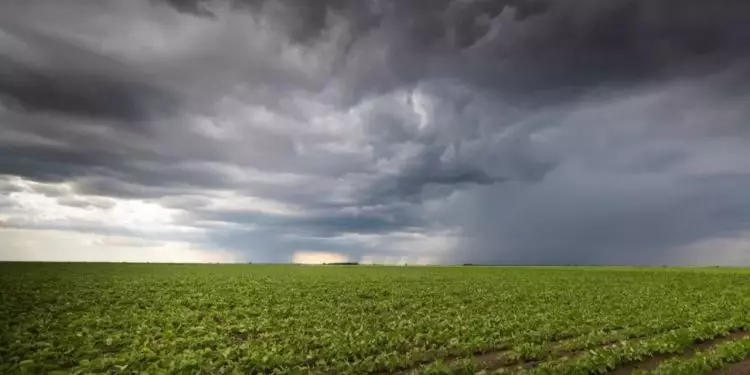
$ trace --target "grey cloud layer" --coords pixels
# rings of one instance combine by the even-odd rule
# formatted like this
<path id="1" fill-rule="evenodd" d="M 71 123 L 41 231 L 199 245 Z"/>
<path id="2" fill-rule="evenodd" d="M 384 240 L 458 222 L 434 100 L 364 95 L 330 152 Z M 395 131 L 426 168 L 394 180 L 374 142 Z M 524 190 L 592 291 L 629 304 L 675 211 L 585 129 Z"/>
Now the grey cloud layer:
<path id="1" fill-rule="evenodd" d="M 679 248 L 701 240 L 742 236 L 750 211 L 741 192 L 748 185 L 750 150 L 746 131 L 748 67 L 746 36 L 750 34 L 750 4 L 743 1 L 646 0 L 484 1 L 304 1 L 300 0 L 212 1 L 193 0 L 102 2 L 98 5 L 18 0 L 0 6 L 0 173 L 51 182 L 69 182 L 76 194 L 148 200 L 183 210 L 193 223 L 218 222 L 234 225 L 233 229 L 211 229 L 215 242 L 240 251 L 254 243 L 280 260 L 296 248 L 321 247 L 362 255 L 363 251 L 331 240 L 349 234 L 429 233 L 450 228 L 463 233 L 463 239 L 444 261 L 517 263 L 685 263 Z M 294 214 L 265 212 L 253 205 L 243 208 L 211 207 L 218 194 L 230 194 L 292 207 Z M 83 208 L 97 204 L 68 197 L 61 204 Z"/>

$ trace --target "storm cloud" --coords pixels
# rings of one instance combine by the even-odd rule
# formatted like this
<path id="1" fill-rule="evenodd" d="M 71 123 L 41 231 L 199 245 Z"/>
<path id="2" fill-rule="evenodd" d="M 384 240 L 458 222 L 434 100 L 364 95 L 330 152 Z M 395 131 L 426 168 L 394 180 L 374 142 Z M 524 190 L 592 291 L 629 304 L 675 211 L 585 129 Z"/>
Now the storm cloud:
<path id="1" fill-rule="evenodd" d="M 0 255 L 13 259 L 44 257 L 21 241 L 32 233 L 75 233 L 76 242 L 126 252 L 129 244 L 142 255 L 148 245 L 171 256 L 226 261 L 292 261 L 300 252 L 336 254 L 352 261 L 427 263 L 563 264 L 750 264 L 750 139 L 747 124 L 750 114 L 749 4 L 745 1 L 648 0 L 373 0 L 369 1 L 237 0 L 31 1 L 11 0 L 0 4 L 0 229 L 14 233 Z"/>

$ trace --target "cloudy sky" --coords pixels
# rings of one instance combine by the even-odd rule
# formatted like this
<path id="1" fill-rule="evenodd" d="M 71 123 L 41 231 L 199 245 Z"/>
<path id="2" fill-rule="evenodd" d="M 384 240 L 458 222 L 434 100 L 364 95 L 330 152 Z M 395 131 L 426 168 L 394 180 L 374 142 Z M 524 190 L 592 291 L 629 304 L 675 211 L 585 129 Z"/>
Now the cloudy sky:
<path id="1" fill-rule="evenodd" d="M 385 263 L 617 264 L 750 264 L 750 2 L 741 0 L 143 0 L 5 0 L 0 3 L 0 260 L 317 262 L 338 260 Z"/>

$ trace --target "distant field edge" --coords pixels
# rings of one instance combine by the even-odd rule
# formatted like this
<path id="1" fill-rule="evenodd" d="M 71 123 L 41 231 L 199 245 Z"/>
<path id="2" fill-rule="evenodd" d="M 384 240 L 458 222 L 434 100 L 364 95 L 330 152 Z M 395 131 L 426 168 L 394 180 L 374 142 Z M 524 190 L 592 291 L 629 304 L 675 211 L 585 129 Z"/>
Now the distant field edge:
<path id="1" fill-rule="evenodd" d="M 350 262 L 312 264 L 284 262 L 195 262 L 140 262 L 66 261 L 52 260 L 48 261 L 30 260 L 0 260 L 0 265 L 109 265 L 171 266 L 169 265 L 188 266 L 273 266 L 282 267 L 286 266 L 293 267 L 301 266 L 310 267 L 328 267 L 367 268 L 374 267 L 414 269 L 419 268 L 478 268 L 539 269 L 552 270 L 556 269 L 565 270 L 657 270 L 683 271 L 706 270 L 739 271 L 750 272 L 750 267 L 746 266 L 704 265 L 689 266 L 679 265 L 610 265 L 606 264 L 598 265 L 551 265 L 517 264 L 476 264 L 472 263 L 456 264 L 378 264 Z"/>

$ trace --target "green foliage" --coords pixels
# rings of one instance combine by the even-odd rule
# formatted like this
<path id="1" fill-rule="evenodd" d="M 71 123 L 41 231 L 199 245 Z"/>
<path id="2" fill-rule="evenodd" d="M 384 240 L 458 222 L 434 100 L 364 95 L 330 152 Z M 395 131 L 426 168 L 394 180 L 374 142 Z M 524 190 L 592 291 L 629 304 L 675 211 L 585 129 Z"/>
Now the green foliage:
<path id="1" fill-rule="evenodd" d="M 398 372 L 467 374 L 517 371 L 546 374 L 590 374 L 603 372 L 659 354 L 679 353 L 699 340 L 706 340 L 749 327 L 750 289 L 747 270 L 530 267 L 316 267 L 249 265 L 27 264 L 0 264 L 0 374 L 74 373 L 229 374 L 257 373 L 280 374 L 359 374 Z M 746 342 L 694 357 L 711 359 L 664 363 L 659 373 L 676 373 L 685 368 L 717 368 L 746 354 Z"/>

